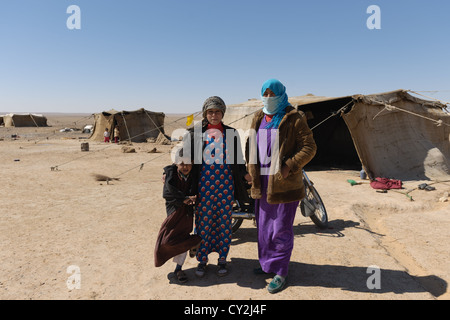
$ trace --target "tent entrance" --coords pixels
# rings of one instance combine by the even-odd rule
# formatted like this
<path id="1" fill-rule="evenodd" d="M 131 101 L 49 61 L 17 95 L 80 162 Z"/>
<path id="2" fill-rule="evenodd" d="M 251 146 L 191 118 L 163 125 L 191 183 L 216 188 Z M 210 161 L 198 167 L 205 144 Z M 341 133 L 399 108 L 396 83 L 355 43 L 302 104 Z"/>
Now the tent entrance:
<path id="1" fill-rule="evenodd" d="M 329 117 L 348 104 L 347 111 L 351 109 L 352 96 L 317 102 L 298 106 L 298 110 L 303 111 L 306 115 L 308 119 L 308 125 L 313 131 L 315 141 L 317 145 L 317 154 L 305 168 L 326 169 L 333 168 L 351 170 L 361 170 L 361 163 L 354 145 L 351 135 L 343 118 L 339 114 Z"/>

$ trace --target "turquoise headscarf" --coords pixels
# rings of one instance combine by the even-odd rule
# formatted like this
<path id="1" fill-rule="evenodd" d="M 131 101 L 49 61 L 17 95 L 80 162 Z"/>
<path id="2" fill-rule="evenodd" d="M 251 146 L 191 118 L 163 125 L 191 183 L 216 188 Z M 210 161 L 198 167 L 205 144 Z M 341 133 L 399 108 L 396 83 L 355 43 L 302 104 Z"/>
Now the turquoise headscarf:
<path id="1" fill-rule="evenodd" d="M 261 91 L 261 98 L 264 94 L 268 88 L 276 95 L 277 105 L 274 111 L 270 112 L 266 107 L 266 105 L 263 109 L 264 114 L 274 114 L 272 120 L 266 127 L 266 129 L 274 128 L 274 129 L 278 128 L 279 124 L 286 113 L 286 107 L 291 105 L 288 101 L 288 97 L 286 93 L 286 89 L 284 85 L 280 81 L 276 79 L 268 79 L 263 85 Z"/>

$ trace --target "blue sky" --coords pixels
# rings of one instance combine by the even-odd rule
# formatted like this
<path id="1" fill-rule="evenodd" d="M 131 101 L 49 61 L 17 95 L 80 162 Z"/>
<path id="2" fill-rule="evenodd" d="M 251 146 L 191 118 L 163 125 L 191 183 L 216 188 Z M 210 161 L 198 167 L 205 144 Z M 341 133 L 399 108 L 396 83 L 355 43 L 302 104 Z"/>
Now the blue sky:
<path id="1" fill-rule="evenodd" d="M 437 90 L 432 96 L 450 102 L 450 0 L 412 1 L 343 0 L 339 1 L 263 0 L 124 0 L 0 0 L 0 112 L 69 112 L 92 113 L 110 109 L 131 110 L 142 108 L 169 113 L 190 113 L 200 110 L 204 100 L 211 95 L 221 96 L 228 105 L 259 97 L 261 84 L 269 78 L 276 78 L 285 83 L 289 97 L 310 93 L 329 97 L 383 92 L 402 88 L 420 91 Z M 378 5 L 381 10 L 381 30 L 369 30 L 365 23 L 371 15 L 365 12 L 370 5 Z M 69 30 L 65 23 L 71 15 L 65 12 L 70 5 L 78 5 L 81 11 L 81 30 Z"/>

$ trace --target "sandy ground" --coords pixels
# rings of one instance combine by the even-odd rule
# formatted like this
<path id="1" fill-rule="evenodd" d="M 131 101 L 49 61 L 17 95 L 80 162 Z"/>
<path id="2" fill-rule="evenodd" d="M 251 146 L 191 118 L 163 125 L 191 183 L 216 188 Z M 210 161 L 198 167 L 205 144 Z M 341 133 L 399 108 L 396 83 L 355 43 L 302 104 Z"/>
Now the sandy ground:
<path id="1" fill-rule="evenodd" d="M 210 299 L 219 300 L 242 299 L 432 299 L 449 299 L 448 284 L 450 280 L 449 256 L 450 203 L 437 201 L 445 191 L 450 191 L 450 182 L 434 184 L 435 191 L 414 190 L 410 193 L 414 201 L 397 192 L 378 193 L 367 184 L 351 186 L 346 179 L 360 180 L 358 171 L 308 171 L 320 193 L 328 211 L 330 223 L 328 230 L 320 230 L 298 212 L 294 226 L 295 238 L 287 289 L 275 295 L 270 295 L 265 288 L 271 278 L 253 275 L 252 269 L 258 266 L 256 229 L 251 221 L 246 221 L 234 235 L 229 256 L 230 274 L 222 278 L 215 276 L 217 255 L 211 254 L 207 274 L 202 280 L 194 276 L 196 260 L 188 258 L 185 267 L 189 280 L 186 284 L 179 285 L 172 276 L 174 265 L 171 261 L 156 269 L 153 263 L 153 250 L 159 228 L 166 215 L 160 178 L 163 167 L 170 163 L 170 147 L 148 143 L 134 144 L 137 153 L 122 153 L 120 145 L 89 141 L 90 152 L 81 152 L 80 146 L 87 136 L 79 132 L 59 134 L 59 128 L 89 125 L 93 120 L 79 115 L 54 115 L 49 117 L 50 128 L 0 128 L 0 299 Z M 121 178 L 108 183 L 94 180 L 93 173 Z M 369 288 L 375 274 L 380 276 L 379 288 Z M 405 190 L 414 188 L 421 182 L 405 181 Z M 378 266 L 379 272 L 372 272 L 369 266 Z M 11 140 L 11 134 L 19 134 L 19 139 Z M 161 153 L 147 153 L 155 147 Z"/>

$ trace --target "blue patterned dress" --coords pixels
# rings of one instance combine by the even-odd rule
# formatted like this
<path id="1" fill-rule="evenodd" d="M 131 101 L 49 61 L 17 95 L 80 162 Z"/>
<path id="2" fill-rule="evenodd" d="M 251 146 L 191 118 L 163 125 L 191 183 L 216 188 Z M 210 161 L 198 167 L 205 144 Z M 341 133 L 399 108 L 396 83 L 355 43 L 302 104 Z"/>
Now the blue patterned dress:
<path id="1" fill-rule="evenodd" d="M 231 168 L 226 162 L 226 140 L 222 136 L 218 138 L 208 137 L 204 151 L 204 155 L 200 175 L 198 196 L 200 201 L 198 205 L 195 223 L 196 227 L 196 232 L 202 239 L 197 256 L 197 260 L 202 263 L 208 262 L 208 255 L 213 252 L 219 253 L 219 263 L 225 263 L 230 248 L 232 235 L 231 216 L 234 199 L 234 186 Z"/>

